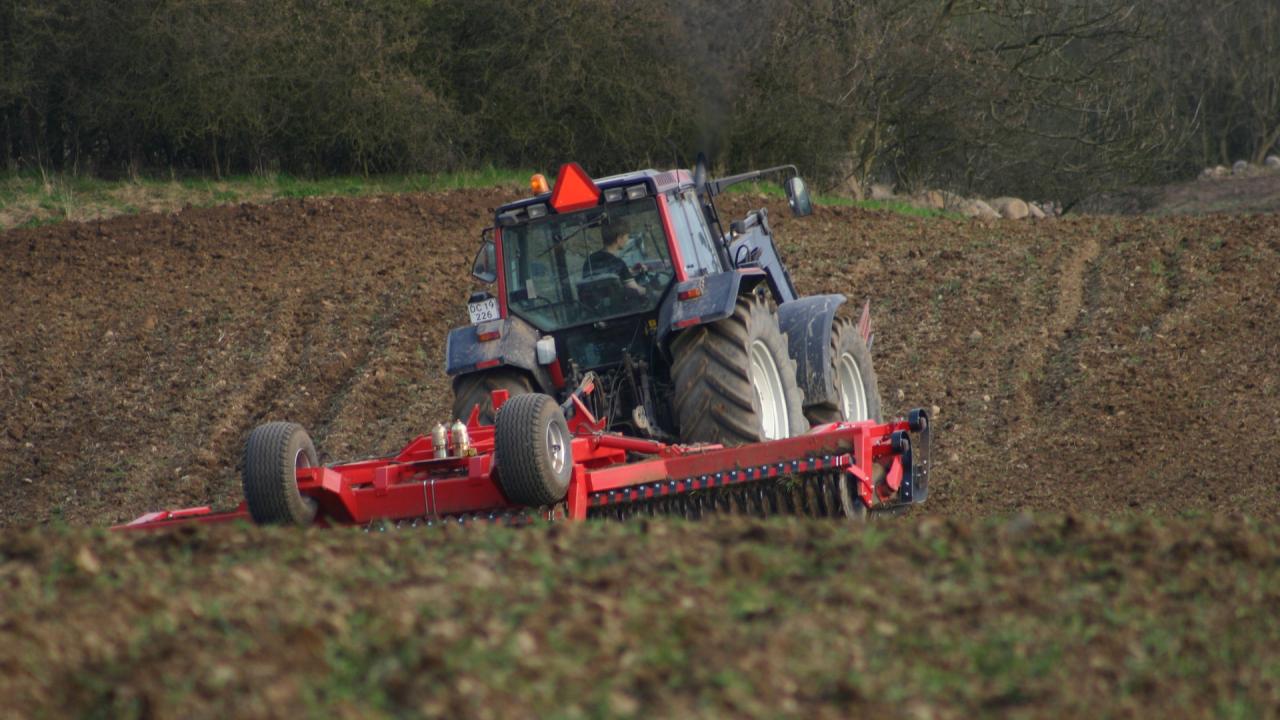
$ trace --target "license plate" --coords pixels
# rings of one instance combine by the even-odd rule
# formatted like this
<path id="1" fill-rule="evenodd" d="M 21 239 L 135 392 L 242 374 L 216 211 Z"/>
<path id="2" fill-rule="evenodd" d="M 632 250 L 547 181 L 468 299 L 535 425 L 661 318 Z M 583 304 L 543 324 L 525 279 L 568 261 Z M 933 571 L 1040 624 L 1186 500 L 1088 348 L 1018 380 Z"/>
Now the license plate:
<path id="1" fill-rule="evenodd" d="M 499 316 L 499 307 L 497 298 L 490 298 L 482 301 L 469 303 L 468 308 L 471 324 L 477 324 L 497 319 Z"/>

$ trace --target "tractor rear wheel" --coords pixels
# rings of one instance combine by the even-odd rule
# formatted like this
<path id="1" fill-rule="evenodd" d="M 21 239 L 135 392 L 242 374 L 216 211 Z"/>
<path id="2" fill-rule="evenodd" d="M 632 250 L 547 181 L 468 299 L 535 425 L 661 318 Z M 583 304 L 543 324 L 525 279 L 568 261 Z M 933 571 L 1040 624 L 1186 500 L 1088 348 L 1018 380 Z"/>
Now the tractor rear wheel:
<path id="1" fill-rule="evenodd" d="M 532 393 L 533 389 L 527 375 L 512 368 L 496 368 L 494 369 L 457 376 L 453 381 L 454 400 L 453 405 L 453 417 L 464 422 L 468 420 L 473 407 L 478 405 L 480 409 L 479 421 L 483 424 L 490 425 L 494 424 L 494 413 L 492 405 L 491 392 L 498 389 L 506 390 L 512 397 Z"/>
<path id="2" fill-rule="evenodd" d="M 250 515 L 256 524 L 308 524 L 315 518 L 316 506 L 313 500 L 302 497 L 298 489 L 296 473 L 298 469 L 318 466 L 319 462 L 315 448 L 307 432 L 298 424 L 287 422 L 269 422 L 254 429 L 247 439 L 244 452 L 242 471 L 243 490 Z"/>
<path id="3" fill-rule="evenodd" d="M 509 501 L 518 505 L 538 507 L 554 504 L 565 498 L 573 467 L 571 437 L 562 411 L 552 398 L 543 394 L 525 394 L 510 398 L 497 412 L 494 440 L 499 485 Z"/>
<path id="4" fill-rule="evenodd" d="M 805 408 L 806 415 L 812 425 L 845 421 L 852 422 L 867 420 L 881 421 L 881 401 L 870 351 L 854 324 L 846 319 L 837 319 L 831 329 L 830 366 L 826 369 L 832 380 L 835 391 L 835 400 L 816 403 Z"/>
<path id="5" fill-rule="evenodd" d="M 796 364 L 789 354 L 787 337 L 779 328 L 776 308 L 771 301 L 753 293 L 739 297 L 733 314 L 723 320 L 685 330 L 672 341 L 674 396 L 673 402 L 683 441 L 737 445 L 804 434 L 809 427 L 803 413 L 803 393 L 796 381 Z"/>

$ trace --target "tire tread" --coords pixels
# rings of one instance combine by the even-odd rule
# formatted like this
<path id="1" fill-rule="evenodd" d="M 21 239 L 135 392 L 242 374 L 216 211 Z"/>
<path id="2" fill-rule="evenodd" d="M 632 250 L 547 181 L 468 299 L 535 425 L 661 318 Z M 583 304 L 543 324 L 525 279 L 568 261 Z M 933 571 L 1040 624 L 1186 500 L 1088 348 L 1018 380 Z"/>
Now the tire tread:
<path id="1" fill-rule="evenodd" d="M 547 422 L 565 423 L 560 410 L 552 398 L 542 394 L 527 394 L 510 398 L 498 411 L 494 438 L 499 483 L 508 500 L 519 505 L 538 507 L 554 504 L 564 498 L 572 468 L 571 450 L 566 463 L 566 471 L 561 478 L 555 475 L 545 441 Z"/>
<path id="2" fill-rule="evenodd" d="M 242 469 L 242 482 L 245 499 L 252 518 L 256 524 L 307 524 L 314 518 L 315 509 L 303 500 L 298 490 L 294 466 L 296 454 L 299 450 L 304 451 L 311 466 L 317 465 L 316 451 L 305 430 L 297 423 L 276 421 L 260 425 L 251 432 L 245 445 Z"/>
<path id="3" fill-rule="evenodd" d="M 681 439 L 690 442 L 711 442 L 734 445 L 756 442 L 763 439 L 754 404 L 755 392 L 751 385 L 749 347 L 754 337 L 772 343 L 788 406 L 792 411 L 789 418 L 792 436 L 807 431 L 807 423 L 800 410 L 804 396 L 796 381 L 796 363 L 788 354 L 786 334 L 778 330 L 776 312 L 770 301 L 755 294 L 740 296 L 731 316 L 718 321 L 685 330 L 672 341 L 671 349 L 673 357 L 671 372 L 674 388 L 673 405 L 679 422 Z"/>

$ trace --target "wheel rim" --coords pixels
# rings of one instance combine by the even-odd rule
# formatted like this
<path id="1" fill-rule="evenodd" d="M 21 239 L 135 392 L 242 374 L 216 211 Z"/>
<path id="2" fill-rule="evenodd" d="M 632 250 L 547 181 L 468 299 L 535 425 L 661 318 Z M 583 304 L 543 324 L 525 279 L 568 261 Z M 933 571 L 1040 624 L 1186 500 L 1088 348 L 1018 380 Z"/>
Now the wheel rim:
<path id="1" fill-rule="evenodd" d="M 765 439 L 776 439 L 789 437 L 789 421 L 786 404 L 786 400 L 778 368 L 768 347 L 759 339 L 752 343 L 750 350 L 750 363 L 751 381 L 756 393 L 759 404 L 761 429 Z"/>
<path id="2" fill-rule="evenodd" d="M 861 373 L 856 362 L 851 354 L 843 353 L 840 357 L 837 370 L 838 386 L 841 414 L 844 420 L 852 422 L 861 421 L 870 419 L 867 397 Z"/>
<path id="3" fill-rule="evenodd" d="M 548 453 L 554 472 L 558 475 L 562 474 L 567 464 L 568 446 L 568 441 L 564 430 L 559 423 L 550 422 L 546 431 L 546 441 Z"/>
<path id="4" fill-rule="evenodd" d="M 294 482 L 296 485 L 297 479 L 297 471 L 301 469 L 312 467 L 306 453 L 305 448 L 299 448 L 295 455 L 294 466 Z M 299 496 L 303 504 L 307 509 L 308 512 L 315 512 L 318 505 L 315 499 L 306 495 L 302 495 L 299 491 Z"/>
<path id="5" fill-rule="evenodd" d="M 305 449 L 301 448 L 296 453 L 294 463 L 295 479 L 297 470 L 298 470 L 310 467 L 309 463 L 306 457 Z"/>

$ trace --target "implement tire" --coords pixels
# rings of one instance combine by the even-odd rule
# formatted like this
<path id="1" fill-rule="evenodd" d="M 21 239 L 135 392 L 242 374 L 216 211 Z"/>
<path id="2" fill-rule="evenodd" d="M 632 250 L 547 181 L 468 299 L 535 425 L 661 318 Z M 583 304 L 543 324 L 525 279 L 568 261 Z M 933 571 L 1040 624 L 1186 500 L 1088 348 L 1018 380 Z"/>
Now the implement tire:
<path id="1" fill-rule="evenodd" d="M 831 330 L 830 365 L 826 368 L 836 392 L 836 401 L 816 403 L 805 408 L 805 414 L 812 425 L 846 421 L 854 422 L 864 420 L 882 421 L 881 400 L 878 388 L 878 382 L 869 349 L 853 323 L 845 319 L 836 319 Z"/>
<path id="2" fill-rule="evenodd" d="M 803 414 L 803 393 L 797 384 L 795 361 L 789 356 L 787 336 L 780 330 L 776 308 L 771 301 L 753 293 L 738 298 L 733 314 L 719 321 L 685 330 L 672 341 L 673 404 L 682 441 L 718 443 L 730 446 L 804 434 L 809 426 Z"/>
<path id="3" fill-rule="evenodd" d="M 314 521 L 316 506 L 313 500 L 302 497 L 298 489 L 296 471 L 301 468 L 319 466 L 317 453 L 308 433 L 298 424 L 287 422 L 270 422 L 253 429 L 246 442 L 242 468 L 242 480 L 245 499 L 253 521 L 258 525 L 275 524 L 307 525 Z"/>
<path id="4" fill-rule="evenodd" d="M 509 501 L 522 506 L 539 507 L 553 504 L 565 499 L 573 467 L 571 437 L 562 411 L 552 398 L 543 394 L 525 394 L 510 398 L 497 413 L 495 433 L 495 461 L 497 465 L 499 485 Z"/>
<path id="5" fill-rule="evenodd" d="M 527 375 L 513 368 L 495 368 L 495 369 L 466 374 L 455 377 L 453 381 L 454 400 L 453 405 L 453 417 L 464 422 L 468 420 L 473 406 L 480 406 L 479 420 L 482 424 L 493 425 L 495 420 L 492 404 L 491 391 L 499 389 L 506 390 L 512 398 L 533 392 L 532 385 Z"/>

